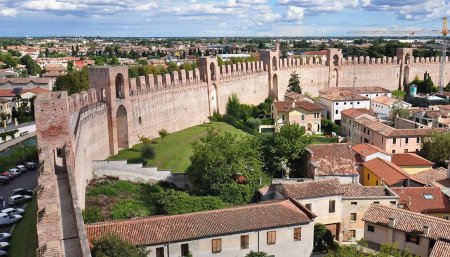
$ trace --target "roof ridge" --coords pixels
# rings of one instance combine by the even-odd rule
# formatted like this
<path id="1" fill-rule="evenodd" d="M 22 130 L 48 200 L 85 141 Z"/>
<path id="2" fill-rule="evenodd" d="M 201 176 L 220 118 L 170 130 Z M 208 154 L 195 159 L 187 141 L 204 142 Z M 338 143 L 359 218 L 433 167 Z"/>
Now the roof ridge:
<path id="1" fill-rule="evenodd" d="M 385 205 L 377 204 L 371 204 L 369 208 L 373 208 L 390 209 L 396 211 L 405 213 L 409 215 L 417 215 L 422 217 L 423 218 L 433 220 L 450 224 L 450 220 L 448 220 L 420 213 L 407 210 L 399 208 L 389 206 Z M 365 212 L 368 213 L 368 212 L 369 211 Z"/>

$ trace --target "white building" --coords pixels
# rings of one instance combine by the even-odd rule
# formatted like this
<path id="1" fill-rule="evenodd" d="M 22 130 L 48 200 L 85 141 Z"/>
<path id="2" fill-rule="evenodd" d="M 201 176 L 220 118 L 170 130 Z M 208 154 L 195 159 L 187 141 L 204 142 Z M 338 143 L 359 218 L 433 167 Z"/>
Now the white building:
<path id="1" fill-rule="evenodd" d="M 111 221 L 86 225 L 88 238 L 91 242 L 109 233 L 116 233 L 119 237 L 136 245 L 143 246 L 150 250 L 149 257 L 174 257 L 185 256 L 189 253 L 196 257 L 216 256 L 227 257 L 244 256 L 251 251 L 265 252 L 272 256 L 283 257 L 311 257 L 313 246 L 314 222 L 315 215 L 303 206 L 292 199 L 239 206 L 224 209 L 169 216 L 157 216 L 125 220 Z"/>
<path id="2" fill-rule="evenodd" d="M 370 100 L 369 98 L 350 91 L 336 91 L 324 93 L 320 92 L 320 97 L 319 101 L 322 105 L 326 107 L 328 113 L 328 117 L 331 121 L 336 122 L 341 120 L 341 112 L 347 109 L 354 108 L 359 108 L 370 109 Z"/>
<path id="3" fill-rule="evenodd" d="M 383 118 L 387 118 L 391 116 L 392 114 L 393 109 L 398 108 L 404 109 L 408 109 L 412 107 L 412 105 L 406 102 L 398 100 L 394 98 L 387 96 L 379 96 L 371 99 L 371 104 L 370 109 L 376 113 L 378 117 Z"/>

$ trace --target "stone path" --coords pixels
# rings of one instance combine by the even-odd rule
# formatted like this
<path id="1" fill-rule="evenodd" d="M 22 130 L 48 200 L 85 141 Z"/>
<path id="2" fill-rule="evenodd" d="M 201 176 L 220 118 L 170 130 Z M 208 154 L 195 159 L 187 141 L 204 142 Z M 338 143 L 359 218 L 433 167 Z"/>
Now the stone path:
<path id="1" fill-rule="evenodd" d="M 0 152 L 10 147 L 28 139 L 35 136 L 36 135 L 35 132 L 31 132 L 24 136 L 18 137 L 5 142 L 5 143 L 0 144 Z"/>

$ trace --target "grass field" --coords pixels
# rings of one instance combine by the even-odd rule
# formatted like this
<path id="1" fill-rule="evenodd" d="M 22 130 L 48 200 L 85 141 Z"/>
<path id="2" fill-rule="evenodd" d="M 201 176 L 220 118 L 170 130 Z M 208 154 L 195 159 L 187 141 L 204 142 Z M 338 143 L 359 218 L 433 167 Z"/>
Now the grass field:
<path id="1" fill-rule="evenodd" d="M 190 164 L 190 157 L 192 153 L 191 143 L 205 135 L 208 128 L 213 128 L 223 133 L 228 132 L 234 134 L 244 134 L 246 133 L 235 128 L 234 127 L 222 122 L 214 122 L 196 126 L 177 132 L 168 135 L 163 141 L 159 138 L 154 146 L 156 155 L 152 160 L 148 161 L 148 165 L 158 167 L 159 170 L 171 170 L 178 173 L 183 172 L 187 169 Z M 141 162 L 139 151 L 143 144 L 137 144 L 131 148 L 122 150 L 116 155 L 108 158 L 108 160 L 127 160 L 130 162 Z"/>
<path id="2" fill-rule="evenodd" d="M 32 257 L 36 256 L 36 251 L 38 243 L 37 240 L 37 232 L 36 228 L 37 212 L 37 199 L 35 195 L 30 203 L 29 202 L 24 215 L 22 221 L 18 222 L 15 227 L 12 233 L 12 238 L 10 242 L 10 248 L 8 252 L 8 256 L 13 257 Z"/>

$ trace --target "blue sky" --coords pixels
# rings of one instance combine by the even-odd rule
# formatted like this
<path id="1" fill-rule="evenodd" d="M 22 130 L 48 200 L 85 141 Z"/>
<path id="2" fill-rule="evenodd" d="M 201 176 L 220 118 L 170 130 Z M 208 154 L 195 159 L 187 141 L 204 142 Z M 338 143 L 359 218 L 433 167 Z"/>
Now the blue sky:
<path id="1" fill-rule="evenodd" d="M 145 37 L 186 36 L 346 36 L 348 31 L 382 29 L 388 28 L 401 30 L 423 28 L 437 21 L 431 29 L 438 29 L 440 25 L 438 19 L 449 14 L 450 0 L 278 0 L 0 0 L 0 36 L 141 36 Z"/>

